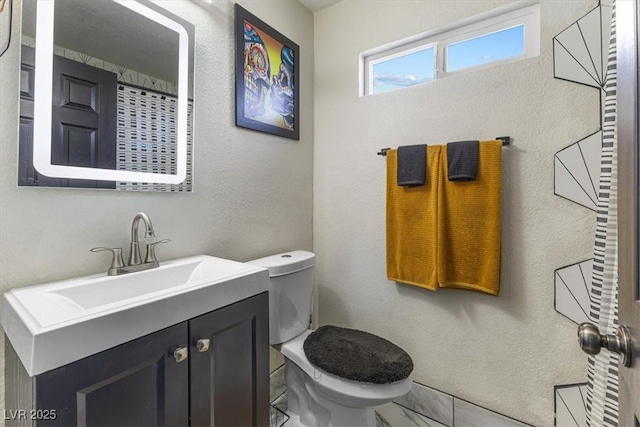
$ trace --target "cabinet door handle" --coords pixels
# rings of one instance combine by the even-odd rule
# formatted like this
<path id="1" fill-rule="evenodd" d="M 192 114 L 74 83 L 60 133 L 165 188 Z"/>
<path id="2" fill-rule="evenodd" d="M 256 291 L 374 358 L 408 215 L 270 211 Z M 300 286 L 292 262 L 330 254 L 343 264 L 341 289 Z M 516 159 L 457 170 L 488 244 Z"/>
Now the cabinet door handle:
<path id="1" fill-rule="evenodd" d="M 186 347 L 179 347 L 174 349 L 172 353 L 172 357 L 175 359 L 176 363 L 178 363 L 182 362 L 188 358 L 188 348 Z"/>
<path id="2" fill-rule="evenodd" d="M 209 350 L 210 344 L 210 339 L 198 339 L 196 343 L 197 348 L 200 353 L 205 352 Z"/>

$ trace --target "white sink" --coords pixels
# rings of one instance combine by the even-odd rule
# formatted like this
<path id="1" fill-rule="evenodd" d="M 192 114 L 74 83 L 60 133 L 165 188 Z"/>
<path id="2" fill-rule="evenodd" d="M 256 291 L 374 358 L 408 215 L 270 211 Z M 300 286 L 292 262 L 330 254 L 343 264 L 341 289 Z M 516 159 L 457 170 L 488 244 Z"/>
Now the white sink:
<path id="1" fill-rule="evenodd" d="M 51 291 L 43 295 L 47 297 L 58 297 L 67 299 L 82 309 L 88 309 L 153 293 L 193 283 L 192 276 L 196 270 L 201 270 L 211 264 L 208 259 L 203 260 L 195 259 L 188 262 L 178 262 L 166 264 L 156 269 L 144 271 L 139 274 L 130 274 L 119 276 L 109 276 L 92 281 L 86 281 L 82 283 Z M 233 272 L 222 269 L 216 274 L 226 276 Z M 101 283 L 97 287 L 96 283 Z"/>
<path id="2" fill-rule="evenodd" d="M 64 365 L 71 362 L 263 292 L 268 290 L 268 270 L 252 265 L 203 255 L 161 263 L 159 268 L 117 276 L 97 275 L 11 290 L 5 294 L 0 319 L 3 328 L 29 374 L 33 376 Z"/>

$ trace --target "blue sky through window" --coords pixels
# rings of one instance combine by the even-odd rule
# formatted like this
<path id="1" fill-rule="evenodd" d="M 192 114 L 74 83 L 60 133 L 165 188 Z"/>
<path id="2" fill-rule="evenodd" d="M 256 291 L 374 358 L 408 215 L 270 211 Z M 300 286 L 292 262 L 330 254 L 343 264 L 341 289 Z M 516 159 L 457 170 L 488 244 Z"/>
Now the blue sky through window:
<path id="1" fill-rule="evenodd" d="M 386 61 L 378 63 L 373 65 L 373 93 L 381 93 L 400 88 L 427 82 L 433 80 L 435 76 L 434 65 L 434 48 L 428 48 L 406 55 Z"/>
<path id="2" fill-rule="evenodd" d="M 520 56 L 524 54 L 524 25 L 520 25 L 515 27 L 463 41 L 447 46 L 446 56 L 447 60 L 446 71 L 451 72 L 500 60 Z"/>
<path id="3" fill-rule="evenodd" d="M 514 27 L 451 44 L 446 47 L 446 64 L 445 71 L 449 72 L 456 71 L 501 60 L 524 55 L 524 25 L 519 25 Z M 372 93 L 376 94 L 431 81 L 435 78 L 435 64 L 434 47 L 432 47 L 374 64 L 372 76 L 373 84 Z"/>

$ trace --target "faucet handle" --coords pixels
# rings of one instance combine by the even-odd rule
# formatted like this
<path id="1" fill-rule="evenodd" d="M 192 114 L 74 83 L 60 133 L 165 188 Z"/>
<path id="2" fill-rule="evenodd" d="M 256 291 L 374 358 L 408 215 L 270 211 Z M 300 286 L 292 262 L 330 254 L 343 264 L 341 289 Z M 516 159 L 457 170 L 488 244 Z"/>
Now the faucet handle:
<path id="1" fill-rule="evenodd" d="M 95 247 L 89 250 L 93 252 L 111 251 L 113 255 L 112 262 L 110 267 L 108 271 L 108 275 L 117 275 L 117 270 L 125 266 L 122 255 L 122 248 Z"/>
<path id="2" fill-rule="evenodd" d="M 171 241 L 170 239 L 163 239 L 153 243 L 147 244 L 146 249 L 147 247 L 145 259 L 145 263 L 157 262 L 157 260 L 155 254 L 155 246 L 159 244 L 167 243 Z"/>

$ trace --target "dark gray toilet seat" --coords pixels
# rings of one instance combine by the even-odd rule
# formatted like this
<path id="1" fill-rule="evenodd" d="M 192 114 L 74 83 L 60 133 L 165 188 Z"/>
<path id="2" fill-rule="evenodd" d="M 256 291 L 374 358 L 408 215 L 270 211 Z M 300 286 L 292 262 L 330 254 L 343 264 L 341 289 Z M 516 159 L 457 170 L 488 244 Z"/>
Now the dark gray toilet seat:
<path id="1" fill-rule="evenodd" d="M 401 348 L 387 340 L 372 334 L 357 330 L 328 325 L 319 328 L 306 338 L 303 347 L 306 357 L 312 364 L 329 373 L 350 380 L 380 384 L 386 384 L 406 379 L 411 373 L 413 369 L 413 363 L 411 357 Z"/>

